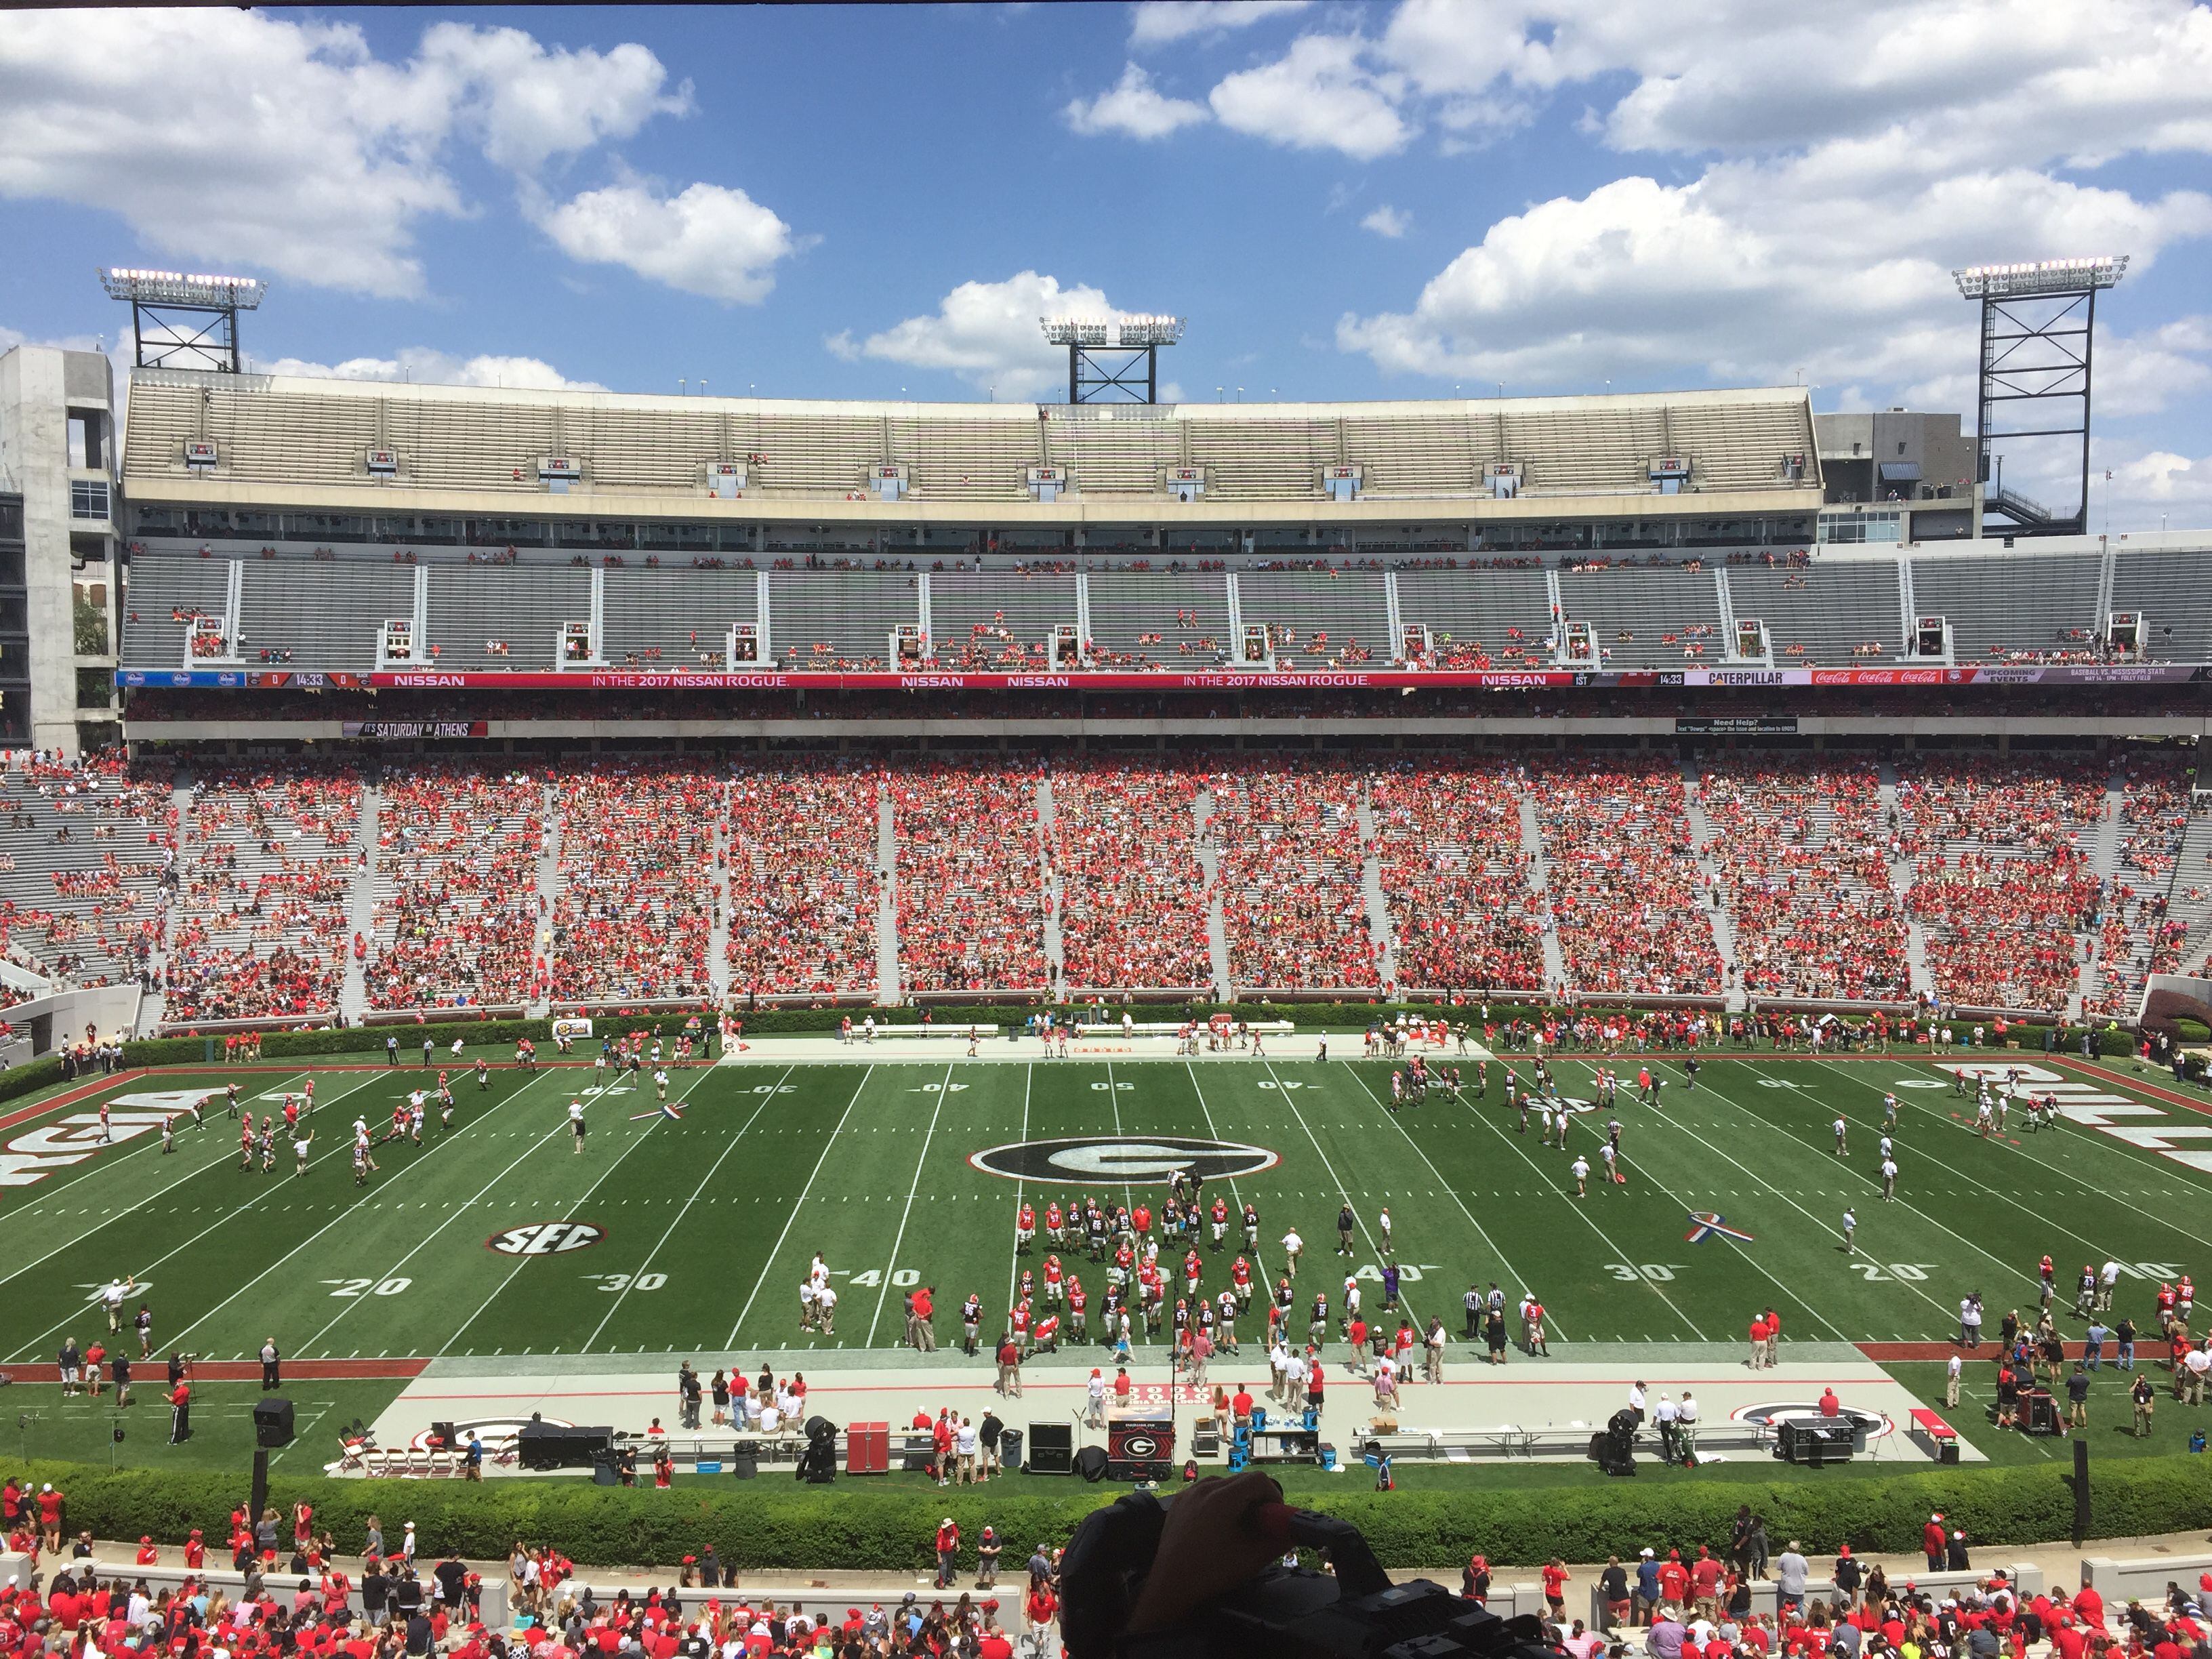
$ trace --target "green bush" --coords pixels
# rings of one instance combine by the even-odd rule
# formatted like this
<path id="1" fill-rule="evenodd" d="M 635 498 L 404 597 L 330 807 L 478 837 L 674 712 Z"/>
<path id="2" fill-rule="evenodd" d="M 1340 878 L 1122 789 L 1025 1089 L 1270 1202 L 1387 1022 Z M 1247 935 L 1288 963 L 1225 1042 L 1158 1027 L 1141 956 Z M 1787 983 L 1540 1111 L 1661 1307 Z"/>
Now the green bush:
<path id="1" fill-rule="evenodd" d="M 949 1512 L 971 1540 L 988 1521 L 1018 1555 L 1036 1541 L 1063 1542 L 1082 1516 L 1116 1492 L 1071 1482 L 1047 1495 L 879 1486 L 843 1480 L 825 1493 L 772 1474 L 742 1485 L 727 1477 L 685 1480 L 670 1490 L 599 1488 L 580 1481 L 496 1479 L 480 1484 L 307 1479 L 279 1474 L 270 1483 L 272 1504 L 308 1501 L 348 1548 L 369 1513 L 414 1518 L 425 1551 L 498 1559 L 518 1537 L 551 1544 L 579 1561 L 603 1566 L 667 1565 L 709 1544 L 741 1568 L 902 1571 L 926 1568 L 936 1522 Z M 1828 1480 L 1671 1480 L 1531 1489 L 1349 1491 L 1307 1500 L 1359 1526 L 1386 1566 L 1445 1567 L 1479 1550 L 1498 1561 L 1595 1560 L 1644 1545 L 1723 1543 L 1739 1503 L 1764 1513 L 1776 1551 L 1792 1536 L 1820 1555 L 1847 1541 L 1856 1550 L 1912 1553 L 1927 1514 L 1939 1509 L 1978 1547 L 2009 1547 L 2067 1537 L 2074 1517 L 2070 1476 L 2054 1468 L 1981 1466 Z M 52 1482 L 68 1495 L 67 1526 L 113 1539 L 149 1533 L 162 1543 L 180 1543 L 191 1526 L 216 1527 L 242 1495 L 242 1475 L 33 1463 L 28 1479 Z M 2202 1462 L 2176 1456 L 2100 1463 L 2093 1480 L 2093 1535 L 2108 1537 L 2203 1529 L 2208 1516 Z"/>
<path id="2" fill-rule="evenodd" d="M 2177 1018 L 2172 1023 L 2174 1035 L 2178 1041 L 2187 1043 L 2203 1043 L 2212 1041 L 2212 1028 L 2200 1022 L 2191 1020 Z"/>
<path id="3" fill-rule="evenodd" d="M 56 1085 L 63 1081 L 63 1069 L 58 1059 L 52 1057 L 0 1072 L 0 1102 Z"/>

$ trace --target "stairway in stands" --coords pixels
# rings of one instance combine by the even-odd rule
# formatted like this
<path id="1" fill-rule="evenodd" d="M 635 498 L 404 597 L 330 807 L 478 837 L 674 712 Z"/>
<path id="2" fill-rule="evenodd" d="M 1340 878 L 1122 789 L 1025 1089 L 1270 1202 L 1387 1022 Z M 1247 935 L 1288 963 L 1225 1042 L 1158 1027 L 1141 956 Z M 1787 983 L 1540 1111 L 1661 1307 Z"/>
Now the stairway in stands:
<path id="1" fill-rule="evenodd" d="M 1057 860 L 1050 854 L 1055 844 L 1055 805 L 1049 774 L 1040 773 L 1036 787 L 1036 813 L 1046 886 L 1047 908 L 1042 926 L 1043 948 L 1054 999 L 1064 995 L 1066 983 L 1064 935 L 1062 930 L 1063 884 Z"/>
<path id="2" fill-rule="evenodd" d="M 1362 788 L 1355 811 L 1362 852 L 1361 880 L 1370 932 L 1377 951 L 1378 968 L 1384 988 L 1395 994 L 1398 978 L 1395 942 L 1381 878 L 1381 862 L 1372 805 L 1365 788 Z"/>
<path id="3" fill-rule="evenodd" d="M 1914 994 L 1934 1000 L 1936 988 L 1927 955 L 1927 934 L 1923 925 L 1907 914 L 1904 901 L 1915 879 L 1911 860 L 1901 856 L 1888 861 L 1891 884 L 1899 900 L 1899 915 L 1905 917 L 1907 933 L 1905 951 L 1910 988 Z M 1900 823 L 1898 772 L 1894 765 L 1885 760 L 1879 763 L 1878 797 L 1887 824 Z"/>
<path id="4" fill-rule="evenodd" d="M 733 841 L 726 802 L 715 823 L 711 865 L 713 895 L 712 922 L 707 950 L 706 969 L 714 1005 L 719 1008 L 727 1005 L 730 968 L 727 948 L 733 918 L 731 896 L 730 867 Z"/>
<path id="5" fill-rule="evenodd" d="M 1548 884 L 1548 864 L 1533 798 L 1523 789 L 1519 798 L 1522 848 L 1528 860 L 1528 878 L 1530 889 L 1542 900 Z M 1540 904 L 1540 939 L 1547 988 L 1555 989 L 1568 985 L 1568 971 L 1554 921 L 1547 900 Z"/>
<path id="6" fill-rule="evenodd" d="M 1220 885 L 1218 849 L 1207 830 L 1214 804 L 1210 789 L 1201 789 L 1193 800 L 1196 856 L 1202 872 L 1207 903 L 1207 930 L 1215 1000 L 1225 1004 L 1233 1000 L 1224 902 Z"/>
<path id="7" fill-rule="evenodd" d="M 535 933 L 535 955 L 550 963 L 552 957 L 551 922 L 559 893 L 562 834 L 553 783 L 550 780 L 544 786 L 539 812 L 544 827 L 544 849 L 538 872 L 538 918 Z M 550 1010 L 550 999 L 533 995 L 528 1009 L 532 1018 L 547 1018 Z"/>
<path id="8" fill-rule="evenodd" d="M 2101 903 L 2106 907 L 2113 902 L 2121 832 L 2122 775 L 2116 770 L 2108 777 L 2103 809 L 2089 847 L 2092 871 L 2100 883 Z M 2097 984 L 2101 943 L 2096 928 L 2082 934 L 2076 986 L 2067 1004 L 2066 1017 L 2070 1021 L 2078 1021 Z"/>
<path id="9" fill-rule="evenodd" d="M 162 907 L 160 935 L 152 960 L 149 963 L 150 982 L 157 988 L 142 999 L 137 1030 L 141 1036 L 157 1036 L 165 1014 L 166 997 L 161 988 L 166 982 L 179 905 L 175 889 L 171 889 Z M 189 775 L 180 771 L 173 780 L 172 799 L 175 823 L 174 837 L 176 872 L 179 878 L 187 829 L 191 821 L 192 790 Z"/>
<path id="10" fill-rule="evenodd" d="M 1698 768 L 1694 761 L 1684 760 L 1681 764 L 1686 819 L 1689 829 L 1694 859 L 1703 880 L 1705 907 L 1724 972 L 1723 981 L 1724 1007 L 1732 1011 L 1745 1008 L 1748 1000 L 1741 984 L 1734 923 L 1724 902 L 1717 834 L 1704 807 Z"/>
<path id="11" fill-rule="evenodd" d="M 896 821 L 892 793 L 889 787 L 878 786 L 877 864 L 879 883 L 877 927 L 877 1003 L 882 1006 L 896 1006 L 901 1000 L 897 927 Z"/>
<path id="12" fill-rule="evenodd" d="M 349 931 L 374 947 L 375 878 L 379 858 L 379 826 L 381 811 L 381 788 L 377 782 L 364 785 L 361 812 L 359 847 L 366 853 L 356 872 L 348 894 L 347 908 Z M 346 968 L 338 998 L 338 1012 L 346 1024 L 359 1025 L 368 1008 L 367 959 L 355 952 L 350 937 L 344 943 Z"/>

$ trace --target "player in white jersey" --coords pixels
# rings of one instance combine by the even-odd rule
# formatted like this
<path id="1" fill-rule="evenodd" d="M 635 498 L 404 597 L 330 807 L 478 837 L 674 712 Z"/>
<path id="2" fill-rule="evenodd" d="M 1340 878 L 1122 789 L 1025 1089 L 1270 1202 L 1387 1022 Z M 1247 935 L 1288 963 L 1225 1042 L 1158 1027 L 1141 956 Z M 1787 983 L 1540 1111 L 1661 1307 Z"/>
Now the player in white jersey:
<path id="1" fill-rule="evenodd" d="M 1578 1155 L 1574 1160 L 1571 1167 L 1571 1171 L 1576 1180 L 1577 1197 L 1587 1196 L 1587 1181 L 1591 1170 L 1587 1159 Z"/>
<path id="2" fill-rule="evenodd" d="M 418 1089 L 410 1095 L 409 1113 L 410 1139 L 414 1145 L 421 1146 L 426 1114 L 425 1093 Z"/>
<path id="3" fill-rule="evenodd" d="M 1834 1119 L 1832 1127 L 1837 1156 L 1847 1156 L 1847 1121 L 1840 1115 Z"/>
<path id="4" fill-rule="evenodd" d="M 1887 1162 L 1892 1156 L 1893 1149 L 1891 1137 L 1884 1133 L 1880 1139 L 1879 1146 L 1879 1158 Z"/>
<path id="5" fill-rule="evenodd" d="M 1898 1166 L 1886 1152 L 1880 1168 L 1882 1188 L 1882 1197 L 1885 1201 L 1894 1200 Z"/>
<path id="6" fill-rule="evenodd" d="M 1992 1132 L 1993 1123 L 1993 1106 L 1985 1091 L 1978 1099 L 1977 1104 L 1977 1132 L 1984 1138 L 1989 1137 Z"/>
<path id="7" fill-rule="evenodd" d="M 572 1098 L 568 1109 L 569 1125 L 573 1138 L 573 1150 L 575 1154 L 581 1155 L 585 1148 L 586 1132 L 585 1111 L 582 1100 Z"/>
<path id="8" fill-rule="evenodd" d="M 1883 1097 L 1884 1117 L 1883 1127 L 1886 1130 L 1894 1130 L 1898 1124 L 1898 1101 L 1893 1092 L 1887 1092 Z"/>

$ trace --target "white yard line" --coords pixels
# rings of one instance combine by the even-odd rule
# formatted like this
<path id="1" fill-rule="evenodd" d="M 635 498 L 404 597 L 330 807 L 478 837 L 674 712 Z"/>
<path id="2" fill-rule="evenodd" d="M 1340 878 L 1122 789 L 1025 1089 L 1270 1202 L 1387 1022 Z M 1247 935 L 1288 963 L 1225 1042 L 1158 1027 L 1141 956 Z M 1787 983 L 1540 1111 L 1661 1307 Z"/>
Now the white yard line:
<path id="1" fill-rule="evenodd" d="M 1669 1117 L 1671 1126 L 1744 1172 L 1768 1191 L 1813 1222 L 1817 1232 L 1840 1237 L 1839 1221 L 1824 1221 L 1771 1182 L 1765 1176 L 1729 1155 L 1692 1129 L 1679 1117 Z M 1708 1084 L 1708 1090 L 1715 1097 L 1728 1101 L 1765 1128 L 1801 1146 L 1817 1151 L 1816 1146 L 1765 1120 L 1755 1109 L 1731 1095 Z M 1954 1322 L 1957 1312 L 1955 1305 L 1946 1303 L 1924 1290 L 1916 1282 L 1899 1279 L 1898 1282 L 1907 1285 L 1915 1293 L 1938 1309 L 1947 1320 Z M 1877 1188 L 1880 1183 L 1843 1164 L 1835 1165 L 1840 1171 Z M 1960 1237 L 1908 1203 L 1905 1207 L 1911 1212 L 1956 1237 Z M 1669 1066 L 1652 1056 L 1646 1062 L 1656 1068 Z"/>
<path id="2" fill-rule="evenodd" d="M 1020 1139 L 1025 1143 L 1028 1139 L 1028 1127 L 1034 1068 L 1033 1062 L 1025 1066 Z M 1014 1304 L 1019 1267 L 1019 1241 L 1017 1237 L 1013 1252 L 1010 1255 L 1008 1304 L 1010 1311 Z M 1025 1187 L 1025 1180 L 1018 1175 L 1016 1200 L 1017 1224 Z"/>
<path id="3" fill-rule="evenodd" d="M 371 1198 L 366 1191 L 364 1196 L 340 1211 L 331 1220 L 234 1290 L 231 1294 L 167 1340 L 173 1348 L 181 1348 L 184 1337 L 206 1322 L 269 1275 L 337 1226 L 354 1216 Z M 534 1087 L 536 1079 L 519 1089 L 483 1116 L 450 1138 L 444 1137 L 424 1155 L 394 1174 L 393 1181 L 373 1189 L 374 1200 L 380 1200 L 399 1182 L 424 1167 L 470 1128 L 481 1125 Z M 341 1139 L 325 1158 L 350 1153 L 351 1141 Z M 544 1077 L 549 1079 L 556 1074 L 548 1071 Z M 304 1347 L 297 1352 L 305 1358 Z"/>
<path id="4" fill-rule="evenodd" d="M 0 1276 L 1 1285 L 61 1255 L 120 1218 L 105 1213 L 99 1221 L 47 1253 Z M 218 1142 L 225 1149 L 213 1158 L 206 1158 L 132 1206 L 139 1211 L 175 1188 L 228 1161 L 228 1145 Z M 158 1136 L 148 1136 L 143 1146 L 131 1148 L 117 1158 L 100 1162 L 87 1168 L 76 1179 L 39 1195 L 42 1199 L 69 1192 L 82 1180 L 96 1174 L 105 1174 L 132 1153 L 158 1143 Z M 35 1222 L 38 1218 L 38 1199 L 10 1214 L 10 1223 Z M 349 1090 L 334 1098 L 342 1099 L 353 1091 Z"/>
<path id="5" fill-rule="evenodd" d="M 805 1187 L 791 1206 L 783 1228 L 763 1263 L 763 1267 L 724 1346 L 726 1350 L 736 1348 L 738 1335 L 787 1240 L 801 1207 L 873 1072 L 874 1063 L 868 1063 L 847 1106 L 825 1144 Z"/>
<path id="6" fill-rule="evenodd" d="M 2111 1194 L 2070 1170 L 2033 1157 L 2027 1149 L 1991 1136 L 2000 1151 L 2030 1159 L 2043 1175 L 2055 1173 L 2080 1187 L 2085 1198 L 2100 1202 Z M 2136 1172 L 2166 1173 L 2144 1159 L 2138 1159 L 2123 1150 L 2122 1144 L 2093 1133 L 2063 1139 L 2058 1145 L 2070 1148 L 2087 1146 L 2110 1151 Z M 1899 1101 L 1900 1106 L 1910 1105 L 1936 1119 L 1939 1127 L 1948 1127 L 1977 1139 L 1981 1139 L 1972 1126 L 1961 1119 L 1956 1119 L 1935 1103 L 1911 1097 L 1927 1091 L 1906 1090 Z M 2154 1206 L 2139 1206 L 2130 1212 L 2152 1221 L 2197 1244 L 2212 1245 L 2212 1241 L 2173 1222 Z M 2102 1259 L 2118 1259 L 2119 1255 L 2063 1226 L 2046 1215 L 2044 1218 L 2057 1231 L 2090 1247 Z M 1851 1068 L 1823 1060 L 1818 1063 L 1839 1072 L 1862 1087 L 1891 1092 L 1851 1074 Z M 1930 1153 L 1925 1155 L 1929 1162 L 1967 1179 L 1966 1172 Z M 1850 1118 L 1853 1121 L 1876 1122 L 1872 1119 Z"/>
<path id="7" fill-rule="evenodd" d="M 1292 1091 L 1285 1089 L 1272 1060 L 1262 1060 L 1279 1096 L 1289 1106 L 1332 1182 L 1335 1184 L 1344 1206 L 1351 1208 L 1349 1194 L 1338 1176 L 1334 1167 L 1316 1138 L 1292 1097 Z M 1378 1265 L 1383 1259 L 1382 1252 L 1376 1246 L 1364 1218 L 1353 1208 L 1354 1222 L 1370 1249 L 1375 1251 Z M 1400 1298 L 1407 1316 L 1419 1328 L 1419 1317 L 1401 1283 Z M 1342 1299 L 1340 1291 L 1337 1298 L 1340 1304 Z"/>
<path id="8" fill-rule="evenodd" d="M 1206 1121 L 1209 1136 L 1219 1139 L 1218 1130 L 1206 1099 L 1193 1063 L 1186 1060 L 1186 1069 Z M 1249 1259 L 1255 1280 L 1262 1291 L 1267 1291 L 1272 1283 L 1266 1272 L 1263 1252 L 1256 1240 Z M 1242 1233 L 1242 1199 L 1236 1180 L 1231 1176 L 1230 1182 L 1231 1195 L 1237 1205 L 1237 1212 L 1231 1224 Z"/>
<path id="9" fill-rule="evenodd" d="M 1435 1179 L 1462 1212 L 1479 1236 L 1499 1261 L 1509 1279 L 1518 1279 L 1525 1291 L 1531 1285 L 1531 1280 L 1511 1267 L 1510 1260 L 1479 1222 L 1449 1181 L 1443 1177 L 1424 1150 L 1405 1127 L 1398 1114 L 1385 1111 L 1384 1115 L 1397 1128 Z M 1347 1064 L 1347 1071 L 1379 1107 L 1382 1105 L 1380 1097 L 1359 1072 Z M 1549 1316 L 1547 1310 L 1547 1321 L 1549 1331 L 1567 1338 L 1563 1323 Z"/>
<path id="10" fill-rule="evenodd" d="M 1768 1269 L 1760 1261 L 1733 1239 L 1729 1241 L 1735 1254 L 1784 1295 L 1802 1304 L 1812 1317 L 1827 1327 L 1838 1341 L 1852 1341 L 1838 1323 L 1813 1304 L 1800 1287 L 1791 1285 Z M 1674 1187 L 1662 1183 L 1649 1166 L 1630 1161 L 1624 1153 L 1620 1161 L 1642 1174 L 1650 1182 L 1652 1188 L 1683 1207 L 1686 1217 L 1691 1213 L 1687 1199 Z M 1562 1062 L 1591 1073 L 1595 1088 L 1595 1068 L 1587 1062 Z M 1705 1144 L 1702 1138 L 1686 1129 L 1685 1133 Z M 1670 1122 L 1668 1127 L 1681 1128 L 1680 1122 Z M 1653 1060 L 1646 1062 L 1656 1066 L 1661 1062 Z"/>
<path id="11" fill-rule="evenodd" d="M 288 1189 L 291 1177 L 276 1177 L 273 1176 L 268 1179 L 275 1184 L 264 1184 L 261 1192 L 240 1206 L 223 1212 L 216 1220 L 158 1258 L 131 1273 L 131 1277 L 149 1276 L 157 1268 L 228 1224 L 238 1217 L 257 1207 L 265 1200 Z M 9 1358 L 11 1362 L 32 1352 L 43 1342 L 83 1316 L 73 1313 L 31 1340 Z M 333 1157 L 349 1151 L 350 1140 L 338 1140 L 323 1154 L 314 1155 L 311 1165 L 319 1165 Z M 339 1218 L 350 1212 L 351 1207 L 341 1212 Z M 194 1325 L 186 1327 L 186 1330 L 197 1328 L 198 1321 Z M 164 1339 L 173 1342 L 181 1338 L 181 1331 L 177 1339 Z M 524 1091 L 517 1090 L 510 1100 Z"/>
<path id="12" fill-rule="evenodd" d="M 1555 1194 L 1568 1202 L 1571 1212 L 1583 1220 L 1620 1261 L 1628 1261 L 1629 1255 L 1589 1214 L 1586 1207 L 1565 1193 L 1564 1185 L 1555 1183 L 1512 1135 L 1490 1120 L 1473 1104 L 1462 1102 L 1471 1116 L 1495 1133 L 1523 1160 Z M 1654 1280 L 1639 1278 L 1700 1340 L 1708 1340 L 1702 1331 Z"/>
<path id="13" fill-rule="evenodd" d="M 937 1103 L 924 1137 L 922 1148 L 902 1213 L 902 1218 L 895 1238 L 865 1346 L 870 1347 L 896 1271 L 898 1252 L 920 1183 L 921 1172 L 934 1139 L 934 1131 L 949 1091 L 954 1066 L 950 1062 L 937 1092 Z"/>
<path id="14" fill-rule="evenodd" d="M 639 1278 L 650 1268 L 657 1252 L 668 1242 L 732 1152 L 735 1150 L 763 1111 L 775 1100 L 777 1089 L 787 1080 L 796 1066 L 789 1066 L 760 1101 L 750 1115 L 710 1166 L 693 1192 L 621 1290 L 613 1298 L 605 1314 L 578 1351 L 592 1352 L 600 1334 L 617 1313 Z"/>
<path id="15" fill-rule="evenodd" d="M 458 1209 L 407 1254 L 399 1266 L 429 1242 L 429 1238 L 471 1207 L 505 1177 L 507 1174 L 544 1145 L 547 1139 L 565 1131 L 568 1126 L 565 1116 L 557 1126 L 538 1138 L 497 1176 Z M 520 1258 L 487 1297 L 438 1346 L 437 1353 L 447 1352 L 477 1318 L 501 1296 L 523 1268 L 528 1265 L 528 1258 Z M 610 1164 L 599 1175 L 571 1207 L 580 1207 L 617 1170 L 630 1153 L 650 1139 L 653 1126 L 648 1124 L 647 1130 L 635 1134 Z M 679 1101 L 713 1073 L 714 1067 L 703 1066 L 680 1097 Z M 356 1304 L 351 1303 L 314 1340 L 318 1340 Z M 611 1099 L 611 1095 L 600 1095 L 599 1099 Z"/>
<path id="16" fill-rule="evenodd" d="M 1118 1103 L 1118 1088 L 1111 1061 L 1106 1063 L 1109 1100 L 1117 1139 L 1123 1133 Z M 1140 1346 L 1151 1346 L 1149 1329 L 1143 1316 L 1143 1297 L 1138 1295 L 1133 1297 L 1136 1304 L 1136 1316 L 1133 1322 L 1133 1328 Z M 1133 1211 L 1135 1200 L 1133 1186 L 1126 1181 L 1123 1184 L 1125 1208 Z M 1136 1288 L 1133 1272 L 1129 1285 L 1123 1288 L 1133 1292 Z"/>

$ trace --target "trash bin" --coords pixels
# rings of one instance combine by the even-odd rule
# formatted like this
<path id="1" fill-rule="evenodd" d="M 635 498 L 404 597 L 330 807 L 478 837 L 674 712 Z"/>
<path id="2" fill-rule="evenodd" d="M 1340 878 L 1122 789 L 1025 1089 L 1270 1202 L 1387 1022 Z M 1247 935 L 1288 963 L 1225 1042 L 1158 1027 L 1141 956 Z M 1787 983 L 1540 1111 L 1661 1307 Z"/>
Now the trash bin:
<path id="1" fill-rule="evenodd" d="M 1000 1457 L 1002 1468 L 1008 1470 L 1019 1468 L 1022 1465 L 1024 1436 L 1022 1431 L 1008 1429 L 1002 1431 L 1000 1437 Z"/>

